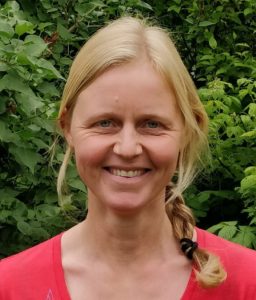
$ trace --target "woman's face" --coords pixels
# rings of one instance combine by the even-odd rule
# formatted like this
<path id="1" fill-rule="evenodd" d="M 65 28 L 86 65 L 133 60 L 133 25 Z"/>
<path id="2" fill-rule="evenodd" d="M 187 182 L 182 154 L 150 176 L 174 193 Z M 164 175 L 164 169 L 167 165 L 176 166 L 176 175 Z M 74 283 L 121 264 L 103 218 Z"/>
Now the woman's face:
<path id="1" fill-rule="evenodd" d="M 65 128 L 67 141 L 74 150 L 78 172 L 88 189 L 89 209 L 92 205 L 125 213 L 133 212 L 149 205 L 163 205 L 166 186 L 174 174 L 181 145 L 183 123 L 181 115 L 176 105 L 175 97 L 163 79 L 147 61 L 142 62 L 135 62 L 111 68 L 101 75 L 88 87 L 79 94 L 73 113 L 70 125 Z"/>

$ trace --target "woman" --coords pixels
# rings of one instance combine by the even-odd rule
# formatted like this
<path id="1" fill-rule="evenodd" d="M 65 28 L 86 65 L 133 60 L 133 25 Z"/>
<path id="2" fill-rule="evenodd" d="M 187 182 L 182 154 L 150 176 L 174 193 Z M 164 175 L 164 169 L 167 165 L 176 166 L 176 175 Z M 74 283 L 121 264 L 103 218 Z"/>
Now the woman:
<path id="1" fill-rule="evenodd" d="M 86 299 L 184 299 L 256 299 L 256 259 L 255 252 L 223 240 L 195 227 L 191 212 L 184 202 L 181 194 L 193 179 L 203 156 L 207 151 L 207 117 L 191 79 L 168 35 L 160 28 L 149 26 L 134 18 L 121 18 L 97 32 L 85 45 L 74 60 L 65 88 L 59 114 L 59 121 L 68 145 L 58 181 L 58 191 L 61 197 L 66 166 L 70 155 L 74 154 L 78 171 L 88 190 L 88 214 L 86 220 L 62 234 L 33 248 L 2 261 L 0 265 L 0 299 L 71 299 L 75 300 Z"/>

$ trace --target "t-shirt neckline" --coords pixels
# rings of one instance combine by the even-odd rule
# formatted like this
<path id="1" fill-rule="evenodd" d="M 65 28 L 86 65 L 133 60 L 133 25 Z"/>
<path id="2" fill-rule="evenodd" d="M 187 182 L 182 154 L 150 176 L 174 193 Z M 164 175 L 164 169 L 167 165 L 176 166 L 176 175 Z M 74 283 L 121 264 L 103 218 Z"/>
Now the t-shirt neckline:
<path id="1" fill-rule="evenodd" d="M 64 271 L 63 269 L 62 262 L 62 258 L 61 239 L 64 233 L 64 232 L 56 236 L 56 237 L 53 241 L 53 255 L 54 269 L 56 281 L 57 288 L 59 293 L 62 300 L 71 300 L 65 279 Z M 181 300 L 187 300 L 191 299 L 192 295 L 194 292 L 196 285 L 195 271 L 192 268 L 190 276 L 185 289 L 182 295 Z M 201 246 L 201 234 L 199 229 L 195 227 L 197 239 L 197 241 Z"/>

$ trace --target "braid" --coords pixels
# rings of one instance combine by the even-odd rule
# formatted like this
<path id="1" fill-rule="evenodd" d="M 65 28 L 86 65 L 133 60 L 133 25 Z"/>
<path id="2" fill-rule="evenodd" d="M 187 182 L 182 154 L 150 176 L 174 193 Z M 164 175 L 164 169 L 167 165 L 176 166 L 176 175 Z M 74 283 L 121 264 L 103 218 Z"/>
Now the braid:
<path id="1" fill-rule="evenodd" d="M 175 238 L 179 241 L 183 238 L 187 238 L 192 239 L 195 225 L 195 220 L 193 216 L 192 212 L 189 207 L 187 207 L 183 198 L 181 194 L 176 196 L 175 191 L 174 185 L 169 185 L 166 189 L 166 211 L 169 219 L 172 225 L 173 231 Z M 198 282 L 201 286 L 206 288 L 218 286 L 221 283 L 226 279 L 226 273 L 217 256 L 202 249 L 198 248 L 193 252 L 192 256 L 195 266 L 195 270 L 196 278 Z"/>

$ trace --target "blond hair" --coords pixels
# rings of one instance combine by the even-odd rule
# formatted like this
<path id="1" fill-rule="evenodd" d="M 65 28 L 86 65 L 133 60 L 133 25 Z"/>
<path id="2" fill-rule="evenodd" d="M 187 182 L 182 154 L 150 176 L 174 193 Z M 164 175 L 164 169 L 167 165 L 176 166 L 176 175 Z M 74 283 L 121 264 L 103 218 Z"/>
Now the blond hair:
<path id="1" fill-rule="evenodd" d="M 113 22 L 101 29 L 87 41 L 81 49 L 73 62 L 65 87 L 59 113 L 60 120 L 65 110 L 70 118 L 79 93 L 89 85 L 101 74 L 112 66 L 124 64 L 141 58 L 146 57 L 158 72 L 163 75 L 176 97 L 177 104 L 182 114 L 184 121 L 184 145 L 180 153 L 177 169 L 177 179 L 175 185 L 171 184 L 167 189 L 166 198 L 166 210 L 172 225 L 175 237 L 179 240 L 185 237 L 192 238 L 195 224 L 191 211 L 186 205 L 181 195 L 197 174 L 204 153 L 207 153 L 208 145 L 207 140 L 208 118 L 197 94 L 195 86 L 174 45 L 167 32 L 160 27 L 146 25 L 144 21 L 129 17 L 123 17 Z M 195 263 L 197 280 L 204 287 L 216 286 L 224 280 L 226 275 L 217 257 L 201 249 L 197 249 L 192 256 Z M 58 194 L 62 195 L 62 187 L 69 158 L 73 150 L 68 146 L 59 174 L 57 186 Z"/>

